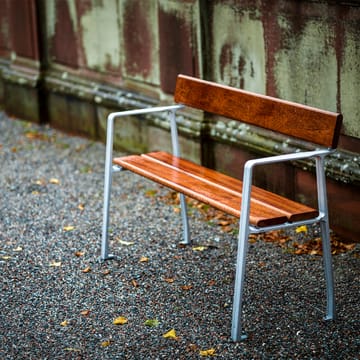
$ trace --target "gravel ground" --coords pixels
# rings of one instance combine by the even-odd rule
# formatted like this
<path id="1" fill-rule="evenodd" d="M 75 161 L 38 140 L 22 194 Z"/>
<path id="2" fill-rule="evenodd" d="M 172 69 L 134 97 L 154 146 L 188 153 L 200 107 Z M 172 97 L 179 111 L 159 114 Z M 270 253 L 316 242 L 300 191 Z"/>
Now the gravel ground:
<path id="1" fill-rule="evenodd" d="M 158 195 L 166 195 L 166 190 L 129 172 L 116 175 L 114 180 L 111 228 L 111 249 L 119 258 L 102 264 L 98 262 L 101 232 L 104 156 L 104 144 L 66 135 L 53 129 L 11 119 L 0 113 L 1 200 L 0 205 L 0 275 L 1 282 L 0 313 L 0 359 L 203 359 L 200 351 L 213 349 L 216 359 L 360 359 L 360 246 L 334 257 L 338 319 L 331 322 L 323 321 L 325 298 L 321 256 L 295 255 L 272 243 L 259 240 L 250 243 L 247 267 L 247 283 L 244 295 L 244 326 L 249 337 L 245 342 L 233 343 L 229 337 L 230 332 L 236 243 L 236 237 L 203 220 L 197 211 L 192 212 L 191 223 L 194 246 L 207 245 L 203 251 L 195 251 L 193 247 L 180 247 L 176 245 L 181 238 L 180 220 L 172 205 L 164 203 Z M 114 325 L 113 320 L 121 316 L 129 321 L 123 325 Z M 163 338 L 164 334 L 173 328 L 177 338 Z"/>

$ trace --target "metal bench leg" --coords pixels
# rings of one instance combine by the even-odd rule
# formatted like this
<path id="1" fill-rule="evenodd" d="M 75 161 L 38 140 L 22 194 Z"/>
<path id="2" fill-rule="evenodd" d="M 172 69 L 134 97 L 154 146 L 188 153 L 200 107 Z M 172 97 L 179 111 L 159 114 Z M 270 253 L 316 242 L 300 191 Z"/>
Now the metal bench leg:
<path id="1" fill-rule="evenodd" d="M 320 223 L 320 227 L 322 239 L 323 256 L 325 276 L 327 296 L 327 308 L 326 313 L 325 320 L 330 320 L 335 318 L 335 307 L 334 284 L 332 262 L 330 236 L 328 213 L 326 182 L 324 158 L 323 156 L 316 157 L 317 185 L 319 210 L 323 217 Z"/>
<path id="2" fill-rule="evenodd" d="M 183 227 L 183 241 L 181 241 L 182 244 L 186 244 L 187 245 L 191 243 L 189 225 L 187 211 L 187 209 L 186 198 L 184 194 L 180 194 L 180 200 L 181 212 Z"/>
<path id="3" fill-rule="evenodd" d="M 233 341 L 238 341 L 245 340 L 247 337 L 242 331 L 241 317 L 242 313 L 242 298 L 245 279 L 246 261 L 248 246 L 248 237 L 250 232 L 249 223 L 251 189 L 252 173 L 252 164 L 249 160 L 244 167 L 242 198 L 240 222 L 239 223 L 239 233 L 237 254 L 236 271 L 233 305 L 232 321 L 231 336 Z"/>
<path id="4" fill-rule="evenodd" d="M 112 166 L 113 136 L 114 120 L 115 114 L 110 114 L 107 119 L 107 127 L 106 148 L 105 165 L 104 188 L 103 218 L 102 230 L 101 249 L 100 261 L 108 260 L 114 257 L 109 254 L 108 247 L 109 249 L 108 239 L 109 215 L 110 201 L 112 182 L 112 175 L 113 171 Z"/>
<path id="5" fill-rule="evenodd" d="M 242 333 L 241 314 L 242 316 L 242 300 L 244 284 L 245 280 L 246 262 L 247 251 L 248 243 L 248 237 L 249 233 L 248 228 L 242 229 L 240 225 L 240 230 L 238 242 L 237 258 L 236 267 L 236 272 L 233 303 L 232 324 L 231 336 L 233 341 L 240 341 L 246 339 L 247 336 Z"/>
<path id="6" fill-rule="evenodd" d="M 332 264 L 331 249 L 330 238 L 329 225 L 328 221 L 321 221 L 320 224 L 322 239 L 323 256 L 325 276 L 327 296 L 327 304 L 325 320 L 330 320 L 334 319 L 336 315 L 335 312 L 334 286 Z"/>
<path id="7" fill-rule="evenodd" d="M 110 201 L 112 182 L 112 170 L 110 166 L 110 169 L 106 169 L 105 174 L 104 194 L 103 215 L 102 233 L 101 250 L 100 260 L 103 261 L 109 259 L 114 257 L 109 254 L 109 236 L 108 232 L 109 222 L 109 215 Z"/>

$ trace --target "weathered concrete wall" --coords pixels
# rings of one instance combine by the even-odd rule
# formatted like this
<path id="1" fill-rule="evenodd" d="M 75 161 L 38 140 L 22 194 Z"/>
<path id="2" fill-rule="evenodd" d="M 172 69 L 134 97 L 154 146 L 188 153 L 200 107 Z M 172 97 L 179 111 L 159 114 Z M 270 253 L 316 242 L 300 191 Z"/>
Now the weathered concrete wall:
<path id="1" fill-rule="evenodd" d="M 104 140 L 106 115 L 110 110 L 140 107 L 171 102 L 177 73 L 183 73 L 257 92 L 343 113 L 344 121 L 340 143 L 340 151 L 329 159 L 327 169 L 331 196 L 330 201 L 332 221 L 336 228 L 354 239 L 360 234 L 359 216 L 360 152 L 360 107 L 357 97 L 360 91 L 360 1 L 227 0 L 0 0 L 0 105 L 9 113 L 37 122 L 49 122 L 52 126 L 98 139 Z M 290 139 L 274 137 L 269 133 L 220 118 L 209 117 L 195 112 L 183 114 L 179 119 L 182 145 L 186 156 L 229 173 L 241 176 L 237 162 L 244 162 L 256 153 L 269 154 L 285 152 L 289 148 L 302 146 Z M 144 151 L 158 148 L 160 143 L 168 150 L 169 146 L 167 119 L 160 115 L 145 119 L 123 119 L 117 126 L 116 142 L 119 147 L 129 151 Z M 309 191 L 313 188 L 312 164 L 302 163 L 295 166 L 279 166 L 275 174 L 272 168 L 260 170 L 255 178 L 258 184 L 276 191 L 283 188 L 288 195 L 311 203 L 313 198 Z M 292 176 L 296 181 L 287 181 Z"/>

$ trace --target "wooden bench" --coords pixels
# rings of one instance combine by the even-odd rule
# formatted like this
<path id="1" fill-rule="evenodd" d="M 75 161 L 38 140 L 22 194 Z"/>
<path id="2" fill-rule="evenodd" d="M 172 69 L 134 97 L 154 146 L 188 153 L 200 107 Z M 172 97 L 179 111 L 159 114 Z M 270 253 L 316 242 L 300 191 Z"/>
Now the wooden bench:
<path id="1" fill-rule="evenodd" d="M 181 212 L 183 221 L 184 243 L 190 244 L 189 226 L 186 210 L 185 196 L 191 197 L 240 218 L 231 336 L 234 341 L 243 339 L 241 319 L 243 290 L 248 239 L 249 234 L 319 222 L 322 236 L 327 302 L 326 319 L 333 319 L 335 315 L 334 291 L 330 243 L 324 158 L 337 147 L 342 119 L 342 115 L 270 97 L 248 92 L 187 76 L 178 75 L 174 99 L 175 105 L 111 113 L 107 120 L 107 134 L 102 241 L 101 252 L 101 260 L 110 259 L 108 240 L 109 208 L 112 177 L 112 173 L 117 170 L 127 169 L 179 192 L 181 203 Z M 180 157 L 180 153 L 176 122 L 176 111 L 186 106 L 194 108 L 257 126 L 312 143 L 315 150 L 285 154 L 250 160 L 245 163 L 242 181 L 196 164 Z M 114 120 L 119 117 L 144 114 L 168 111 L 170 124 L 173 150 L 172 154 L 162 151 L 145 154 L 112 158 Z M 295 160 L 314 158 L 316 165 L 318 207 L 315 209 L 252 185 L 252 173 L 255 166 Z"/>

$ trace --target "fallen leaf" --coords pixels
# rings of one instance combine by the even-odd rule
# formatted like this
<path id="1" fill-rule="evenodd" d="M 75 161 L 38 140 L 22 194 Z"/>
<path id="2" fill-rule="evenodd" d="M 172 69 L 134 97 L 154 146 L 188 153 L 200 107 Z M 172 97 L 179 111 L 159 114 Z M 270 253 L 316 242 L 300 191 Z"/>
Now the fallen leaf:
<path id="1" fill-rule="evenodd" d="M 22 251 L 23 250 L 22 247 L 18 246 L 18 247 L 13 249 L 13 251 L 18 252 Z"/>
<path id="2" fill-rule="evenodd" d="M 83 273 L 87 273 L 91 272 L 91 268 L 89 267 L 87 267 L 82 270 Z"/>
<path id="3" fill-rule="evenodd" d="M 83 211 L 85 209 L 85 205 L 83 204 L 79 204 L 78 207 L 79 210 Z"/>
<path id="4" fill-rule="evenodd" d="M 1 259 L 6 260 L 12 259 L 11 258 L 11 256 L 10 256 L 5 255 L 1 257 Z"/>
<path id="5" fill-rule="evenodd" d="M 81 350 L 77 348 L 68 347 L 63 350 L 68 351 L 80 352 Z"/>
<path id="6" fill-rule="evenodd" d="M 145 192 L 145 196 L 149 197 L 153 197 L 157 194 L 157 190 L 153 189 L 150 189 Z"/>
<path id="7" fill-rule="evenodd" d="M 307 233 L 307 227 L 306 225 L 302 225 L 302 226 L 297 227 L 295 230 L 296 233 L 300 233 L 302 232 Z"/>
<path id="8" fill-rule="evenodd" d="M 80 257 L 84 255 L 84 252 L 78 251 L 77 251 L 73 254 L 77 257 Z"/>
<path id="9" fill-rule="evenodd" d="M 105 270 L 101 273 L 105 276 L 110 274 L 112 272 L 108 269 Z"/>
<path id="10" fill-rule="evenodd" d="M 128 319 L 125 317 L 122 316 L 115 318 L 113 322 L 114 325 L 123 325 L 128 323 Z"/>
<path id="11" fill-rule="evenodd" d="M 84 310 L 79 313 L 84 316 L 89 316 L 90 312 L 90 310 L 86 309 L 88 310 Z"/>
<path id="12" fill-rule="evenodd" d="M 166 281 L 168 283 L 173 283 L 175 281 L 174 278 L 165 278 L 164 281 Z"/>
<path id="13" fill-rule="evenodd" d="M 212 278 L 209 282 L 208 280 L 208 286 L 214 286 L 216 283 L 217 282 L 213 279 Z"/>
<path id="14" fill-rule="evenodd" d="M 159 321 L 156 319 L 147 319 L 144 323 L 145 326 L 152 327 L 157 327 L 159 325 Z"/>
<path id="15" fill-rule="evenodd" d="M 192 343 L 188 345 L 187 350 L 187 351 L 194 352 L 198 350 L 198 346 L 196 344 L 192 344 Z"/>
<path id="16" fill-rule="evenodd" d="M 130 242 L 119 239 L 118 238 L 118 242 L 123 245 L 128 246 L 130 246 L 134 244 L 134 242 Z"/>
<path id="17" fill-rule="evenodd" d="M 144 256 L 142 256 L 139 261 L 140 262 L 148 262 L 149 260 L 149 258 Z"/>
<path id="18" fill-rule="evenodd" d="M 164 339 L 165 338 L 177 339 L 176 331 L 173 329 L 171 329 L 171 330 L 164 334 L 163 335 Z"/>
<path id="19" fill-rule="evenodd" d="M 73 226 L 67 226 L 63 227 L 63 230 L 66 231 L 71 231 L 75 229 L 75 227 Z"/>
<path id="20" fill-rule="evenodd" d="M 50 178 L 49 181 L 49 183 L 54 184 L 60 184 L 60 181 L 58 179 L 54 178 Z"/>
<path id="21" fill-rule="evenodd" d="M 61 262 L 61 261 L 56 262 L 58 261 L 54 261 L 49 264 L 50 267 L 60 267 L 62 263 Z"/>
<path id="22" fill-rule="evenodd" d="M 180 287 L 182 288 L 182 289 L 186 291 L 190 290 L 190 288 L 191 290 L 193 286 L 191 285 L 184 285 Z"/>
<path id="23" fill-rule="evenodd" d="M 40 140 L 49 140 L 49 136 L 48 136 L 45 134 L 43 134 L 35 130 L 31 130 L 25 133 L 26 138 L 33 140 L 35 139 Z"/>
<path id="24" fill-rule="evenodd" d="M 215 351 L 217 351 L 213 348 L 206 350 L 200 350 L 199 354 L 201 355 L 199 356 L 211 356 L 215 355 Z"/>
<path id="25" fill-rule="evenodd" d="M 131 282 L 134 287 L 137 288 L 139 285 L 135 279 L 134 278 Z"/>
<path id="26" fill-rule="evenodd" d="M 101 342 L 101 346 L 104 347 L 106 347 L 110 345 L 111 344 L 111 340 L 105 340 Z"/>
<path id="27" fill-rule="evenodd" d="M 193 247 L 192 250 L 195 251 L 203 251 L 207 249 L 209 247 L 205 246 L 196 246 L 198 247 Z"/>
<path id="28" fill-rule="evenodd" d="M 37 185 L 44 186 L 45 185 L 45 181 L 42 179 L 38 180 L 36 180 L 35 183 Z"/>
<path id="29" fill-rule="evenodd" d="M 68 326 L 68 324 L 69 324 L 67 320 L 65 320 L 59 324 L 64 327 Z"/>

